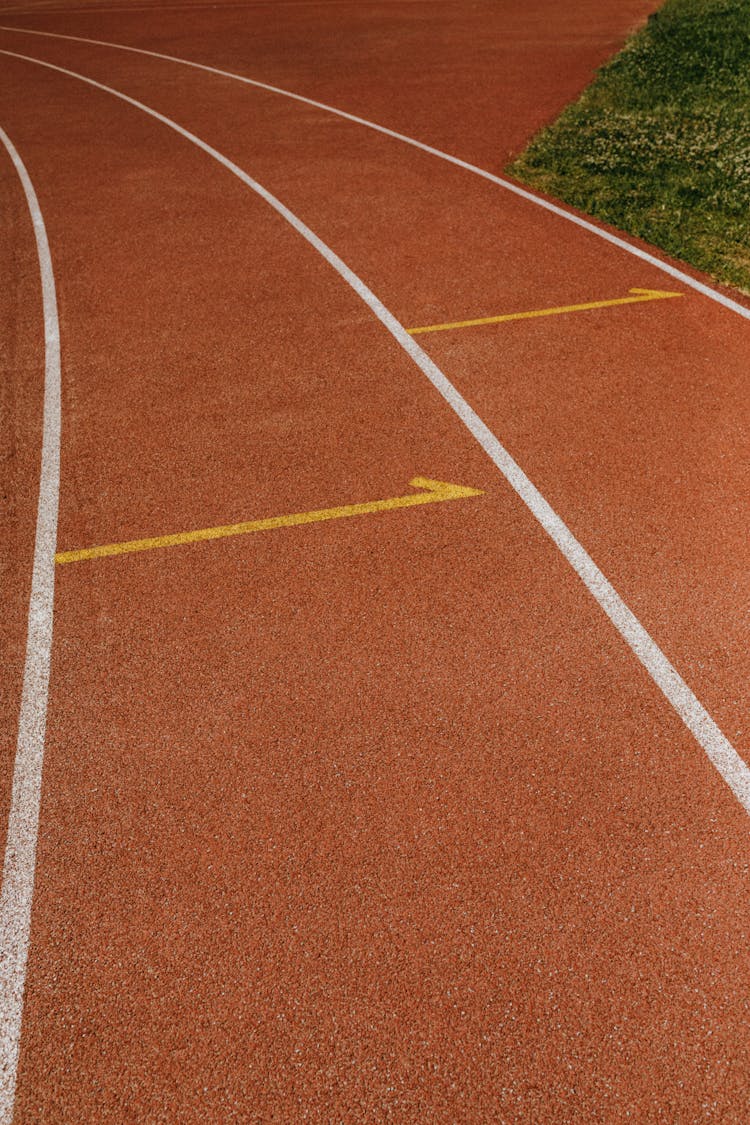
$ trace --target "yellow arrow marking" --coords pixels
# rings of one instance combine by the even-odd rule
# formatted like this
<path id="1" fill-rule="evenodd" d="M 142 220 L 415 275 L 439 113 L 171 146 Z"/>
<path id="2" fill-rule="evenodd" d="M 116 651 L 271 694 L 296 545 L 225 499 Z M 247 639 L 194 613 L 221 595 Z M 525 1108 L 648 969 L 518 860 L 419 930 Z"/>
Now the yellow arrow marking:
<path id="1" fill-rule="evenodd" d="M 483 325 L 562 314 L 656 300 L 683 297 L 684 293 L 638 288 L 631 288 L 629 292 L 632 296 L 567 306 L 555 307 L 523 312 L 504 314 L 497 316 L 411 328 L 406 330 L 412 335 Z"/>
<path id="2" fill-rule="evenodd" d="M 56 553 L 55 561 L 59 564 L 177 545 L 323 521 L 475 496 L 483 494 L 481 490 L 416 476 L 409 482 L 410 486 L 424 491 L 399 497 L 293 514 L 151 538 L 104 545 L 84 549 Z"/>

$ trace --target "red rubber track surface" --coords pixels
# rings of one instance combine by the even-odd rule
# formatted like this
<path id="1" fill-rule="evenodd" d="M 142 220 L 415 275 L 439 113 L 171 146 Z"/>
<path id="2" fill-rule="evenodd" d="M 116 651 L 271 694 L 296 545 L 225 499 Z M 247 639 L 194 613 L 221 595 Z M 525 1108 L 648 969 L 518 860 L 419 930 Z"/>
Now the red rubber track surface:
<path id="1" fill-rule="evenodd" d="M 16 1107 L 17 1122 L 219 1122 L 746 1122 L 748 1095 L 748 817 L 579 580 L 473 439 L 359 299 L 286 223 L 207 155 L 132 107 L 63 75 L 3 56 L 1 117 L 37 188 L 57 275 L 63 341 L 62 550 L 402 494 L 416 474 L 484 489 L 476 499 L 60 567 L 34 912 Z M 687 288 L 683 298 L 419 337 L 581 541 L 741 753 L 747 757 L 747 323 Z M 657 270 L 463 170 L 330 115 L 213 75 L 110 49 L 2 32 L 0 46 L 69 67 L 144 101 L 219 149 L 274 193 L 333 248 L 408 327 L 624 296 L 630 287 L 681 289 Z M 218 65 L 338 105 L 494 170 L 564 104 L 651 5 L 538 3 L 513 4 L 283 4 L 12 16 L 21 25 L 122 42 Z M 15 235 L 0 251 L 16 282 L 0 295 L 13 373 L 3 456 L 14 506 L 2 518 L 8 594 L 3 793 L 7 808 L 33 540 L 42 372 L 38 272 L 21 192 L 6 160 L 0 186 Z"/>

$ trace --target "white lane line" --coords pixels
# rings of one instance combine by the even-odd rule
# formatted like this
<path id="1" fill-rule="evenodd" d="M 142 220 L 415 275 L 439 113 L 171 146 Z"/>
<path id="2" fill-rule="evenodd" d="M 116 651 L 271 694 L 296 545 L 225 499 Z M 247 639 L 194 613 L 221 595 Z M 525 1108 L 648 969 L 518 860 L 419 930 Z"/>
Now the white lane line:
<path id="1" fill-rule="evenodd" d="M 0 54 L 12 56 L 67 75 L 108 93 L 148 114 L 194 144 L 226 168 L 263 199 L 297 231 L 331 266 L 358 295 L 411 358 L 469 430 L 557 546 L 696 739 L 743 807 L 750 813 L 750 770 L 694 694 L 571 532 L 491 431 L 416 341 L 370 289 L 319 237 L 271 193 L 220 152 L 169 118 L 127 95 L 80 74 L 41 60 L 2 50 Z"/>
<path id="2" fill-rule="evenodd" d="M 205 64 L 162 53 L 118 43 L 5 25 L 0 25 L 0 30 L 107 47 L 176 63 L 227 78 L 309 105 L 407 144 L 483 178 L 524 199 L 570 222 L 651 265 L 746 319 L 750 319 L 750 310 L 738 302 L 637 246 L 531 191 L 441 150 L 401 133 L 332 106 L 267 83 Z"/>
<path id="3" fill-rule="evenodd" d="M 60 473 L 61 391 L 59 328 L 54 276 L 45 226 L 33 186 L 21 158 L 4 130 L 0 127 L 0 139 L 9 154 L 23 186 L 34 230 L 41 277 L 45 344 L 45 372 L 40 482 L 22 693 L 0 905 L 0 1124 L 10 1125 L 13 1113 L 31 920 L 48 698 L 53 624 L 54 584 Z"/>

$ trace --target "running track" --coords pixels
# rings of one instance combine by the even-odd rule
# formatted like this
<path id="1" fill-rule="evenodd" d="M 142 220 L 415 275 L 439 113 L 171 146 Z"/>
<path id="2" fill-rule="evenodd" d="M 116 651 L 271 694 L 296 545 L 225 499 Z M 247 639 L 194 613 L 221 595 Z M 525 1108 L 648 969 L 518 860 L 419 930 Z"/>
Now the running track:
<path id="1" fill-rule="evenodd" d="M 0 32 L 3 220 L 3 447 L 3 831 L 25 745 L 45 749 L 38 841 L 28 798 L 12 816 L 2 906 L 2 1121 L 30 1122 L 746 1122 L 748 1115 L 748 866 L 747 309 L 699 288 L 457 164 L 308 103 L 151 55 L 6 29 Z M 324 102 L 493 172 L 574 94 L 651 4 L 535 3 L 182 5 L 6 9 L 2 24 L 123 44 L 204 63 Z M 358 515 L 51 565 L 54 532 L 60 552 L 324 510 L 397 498 Z M 54 311 L 60 320 L 62 397 L 60 522 L 47 504 L 37 531 L 46 366 L 40 266 L 46 280 L 47 502 L 54 491 Z M 602 307 L 411 335 L 406 329 L 584 304 Z M 49 703 L 36 657 L 54 575 L 54 614 Z M 23 917 L 36 858 L 28 967 Z M 416 477 L 466 487 L 448 500 Z M 613 304 L 636 289 L 680 295 Z"/>

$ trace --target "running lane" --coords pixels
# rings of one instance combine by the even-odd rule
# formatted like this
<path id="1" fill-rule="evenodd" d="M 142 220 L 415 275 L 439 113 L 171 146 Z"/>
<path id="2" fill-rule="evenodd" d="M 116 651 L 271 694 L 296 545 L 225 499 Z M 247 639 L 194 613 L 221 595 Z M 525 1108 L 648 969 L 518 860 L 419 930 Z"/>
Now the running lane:
<path id="1" fill-rule="evenodd" d="M 18 1108 L 18 1120 L 741 1120 L 746 1097 L 746 816 L 552 546 L 430 387 L 326 266 L 226 172 L 137 112 L 61 76 L 8 62 L 5 81 L 29 92 L 8 123 L 38 185 L 60 278 L 69 390 L 60 546 L 77 546 L 393 494 L 416 472 L 485 489 L 481 499 L 71 566 L 61 569 L 40 869 Z M 413 324 L 505 310 L 452 306 L 479 297 L 503 261 L 503 300 L 550 297 L 549 304 L 612 294 L 611 285 L 665 285 L 592 243 L 574 256 L 542 227 L 543 253 L 510 270 L 528 240 L 517 212 L 497 211 L 497 189 L 475 197 L 465 179 L 340 129 L 326 136 L 320 116 L 170 71 L 68 52 L 64 59 L 174 115 L 273 187 L 357 269 L 404 321 L 424 290 Z M 501 387 L 531 382 L 515 454 L 542 462 L 537 351 L 527 341 L 516 355 L 444 336 L 429 345 L 475 403 L 480 394 L 512 424 Z M 668 310 L 688 299 L 612 310 L 634 331 L 669 346 Z M 541 335 L 536 349 L 561 356 L 573 318 Z M 639 541 L 631 572 L 656 607 Z M 550 441 L 549 484 L 564 476 Z M 595 531 L 588 498 L 579 536 Z M 566 434 L 584 444 L 579 417 Z M 51 148 L 49 106 L 58 106 Z"/>

